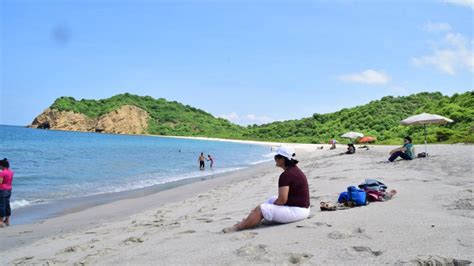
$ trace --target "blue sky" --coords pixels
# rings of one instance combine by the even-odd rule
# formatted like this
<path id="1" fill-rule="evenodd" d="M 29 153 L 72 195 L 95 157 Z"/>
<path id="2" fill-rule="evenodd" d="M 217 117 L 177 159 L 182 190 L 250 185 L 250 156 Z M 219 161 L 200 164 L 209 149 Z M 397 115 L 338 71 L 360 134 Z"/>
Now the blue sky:
<path id="1" fill-rule="evenodd" d="M 439 91 L 448 95 L 473 89 L 474 56 L 473 49 L 474 6 L 472 1 L 461 0 L 419 1 L 288 1 L 99 1 L 80 0 L 76 1 L 20 1 L 2 0 L 0 9 L 1 89 L 0 124 L 25 125 L 60 96 L 72 96 L 78 99 L 100 99 L 126 92 L 177 101 L 194 106 L 241 124 L 261 123 L 276 120 L 296 119 L 363 104 L 387 95 L 406 95 L 423 91 Z"/>

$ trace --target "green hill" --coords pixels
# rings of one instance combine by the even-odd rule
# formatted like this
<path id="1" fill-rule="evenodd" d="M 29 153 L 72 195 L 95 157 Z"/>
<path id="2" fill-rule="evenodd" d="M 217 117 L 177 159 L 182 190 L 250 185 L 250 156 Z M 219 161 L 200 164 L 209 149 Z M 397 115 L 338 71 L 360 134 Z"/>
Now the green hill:
<path id="1" fill-rule="evenodd" d="M 326 114 L 315 114 L 309 118 L 280 122 L 276 122 L 266 125 L 250 127 L 243 137 L 264 140 L 275 140 L 293 142 L 320 143 L 327 143 L 330 138 L 340 139 L 339 136 L 348 131 L 355 131 L 377 137 L 379 143 L 399 143 L 404 136 L 409 135 L 413 137 L 415 142 L 421 143 L 423 139 L 423 128 L 415 126 L 401 126 L 400 121 L 410 116 L 424 112 L 442 115 L 452 119 L 456 122 L 442 126 L 428 126 L 428 142 L 446 142 L 450 143 L 461 142 L 474 143 L 473 131 L 474 127 L 474 91 L 461 94 L 455 94 L 451 97 L 445 96 L 438 92 L 434 93 L 421 93 L 403 97 L 396 97 L 388 96 L 361 106 L 341 110 L 337 112 Z"/>
<path id="2" fill-rule="evenodd" d="M 148 122 L 149 126 L 147 132 L 148 134 L 159 135 L 186 136 L 201 136 L 227 138 L 240 138 L 247 128 L 233 124 L 226 120 L 221 118 L 216 118 L 212 115 L 202 110 L 173 101 L 171 102 L 161 98 L 155 99 L 149 96 L 138 96 L 125 93 L 107 99 L 97 100 L 82 100 L 78 101 L 71 97 L 62 97 L 57 99 L 50 108 L 62 111 L 71 111 L 84 114 L 91 118 L 96 118 L 110 112 L 115 110 L 124 105 L 133 105 L 139 107 L 148 112 L 150 118 Z"/>
<path id="3" fill-rule="evenodd" d="M 62 97 L 56 100 L 50 108 L 62 111 L 71 111 L 84 114 L 91 118 L 95 118 L 117 109 L 123 105 L 134 105 L 147 111 L 150 116 L 147 134 L 186 136 L 199 136 L 284 142 L 324 143 L 333 138 L 339 139 L 340 135 L 348 131 L 357 131 L 377 137 L 379 143 L 399 143 L 401 138 L 406 135 L 411 135 L 418 144 L 423 140 L 423 131 L 421 127 L 409 126 L 402 126 L 398 123 L 406 117 L 423 112 L 434 113 L 452 118 L 455 122 L 444 126 L 428 126 L 428 139 L 429 143 L 438 142 L 465 142 L 474 143 L 474 90 L 461 94 L 455 94 L 451 97 L 445 96 L 438 92 L 434 93 L 421 93 L 403 97 L 396 97 L 388 96 L 361 106 L 341 110 L 337 112 L 326 114 L 315 114 L 311 117 L 302 119 L 271 123 L 265 125 L 244 127 L 233 124 L 224 119 L 218 118 L 202 110 L 176 102 L 171 102 L 164 99 L 155 99 L 149 96 L 137 96 L 126 93 L 102 100 L 82 100 L 78 101 L 71 97 Z"/>

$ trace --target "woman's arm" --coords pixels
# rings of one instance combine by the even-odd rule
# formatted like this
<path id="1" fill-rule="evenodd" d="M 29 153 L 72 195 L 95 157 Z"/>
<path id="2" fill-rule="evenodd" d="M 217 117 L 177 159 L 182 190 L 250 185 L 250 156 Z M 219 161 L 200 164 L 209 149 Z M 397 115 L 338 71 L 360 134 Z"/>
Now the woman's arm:
<path id="1" fill-rule="evenodd" d="M 272 204 L 279 205 L 281 205 L 279 206 L 286 204 L 287 200 L 288 200 L 289 186 L 285 186 L 283 187 L 279 187 L 279 191 L 277 200 Z"/>

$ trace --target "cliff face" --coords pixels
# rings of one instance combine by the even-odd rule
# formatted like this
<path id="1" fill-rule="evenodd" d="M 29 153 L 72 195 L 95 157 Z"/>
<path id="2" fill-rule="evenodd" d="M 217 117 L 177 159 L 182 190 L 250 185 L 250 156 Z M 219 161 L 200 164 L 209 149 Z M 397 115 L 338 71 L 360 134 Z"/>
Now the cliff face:
<path id="1" fill-rule="evenodd" d="M 60 111 L 48 108 L 42 113 L 38 116 L 37 116 L 29 127 L 33 128 L 50 129 L 59 130 L 78 131 L 91 132 L 95 132 L 95 127 L 96 121 L 85 116 L 85 115 L 72 112 Z"/>
<path id="2" fill-rule="evenodd" d="M 118 109 L 102 116 L 98 120 L 95 129 L 96 132 L 102 132 L 120 134 L 142 134 L 146 132 L 148 125 L 148 120 L 149 116 L 147 112 L 142 109 L 135 106 L 129 105 L 124 105 Z"/>
<path id="3" fill-rule="evenodd" d="M 125 105 L 96 119 L 90 118 L 84 115 L 68 111 L 60 111 L 48 108 L 43 113 L 36 117 L 29 127 L 34 128 L 89 132 L 98 132 L 120 134 L 145 134 L 148 127 L 148 120 L 149 116 L 147 112 L 140 108 L 130 105 Z"/>

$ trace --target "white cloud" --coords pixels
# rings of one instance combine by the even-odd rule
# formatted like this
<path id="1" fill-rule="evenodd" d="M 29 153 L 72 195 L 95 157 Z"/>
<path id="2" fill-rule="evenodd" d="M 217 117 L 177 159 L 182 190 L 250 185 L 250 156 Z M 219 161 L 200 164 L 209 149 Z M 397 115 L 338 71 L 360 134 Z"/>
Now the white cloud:
<path id="1" fill-rule="evenodd" d="M 469 43 L 463 35 L 456 33 L 447 33 L 440 42 L 442 48 L 434 47 L 432 54 L 419 57 L 412 58 L 413 64 L 417 66 L 433 66 L 442 72 L 453 75 L 460 69 L 466 68 L 469 72 L 474 72 L 474 53 L 472 49 L 472 41 Z"/>
<path id="2" fill-rule="evenodd" d="M 452 30 L 450 24 L 446 23 L 434 23 L 430 21 L 429 21 L 422 27 L 424 31 L 435 33 L 440 32 L 444 32 Z"/>
<path id="3" fill-rule="evenodd" d="M 474 9 L 474 1 L 472 0 L 445 0 L 444 2 L 448 3 L 465 7 L 471 7 L 469 8 Z"/>
<path id="4" fill-rule="evenodd" d="M 267 116 L 258 116 L 254 114 L 250 114 L 244 115 L 241 116 L 234 112 L 231 113 L 226 115 L 227 114 L 219 115 L 218 117 L 226 119 L 234 123 L 242 125 L 246 125 L 261 124 L 270 123 L 274 121 L 276 121 L 275 120 Z"/>
<path id="5" fill-rule="evenodd" d="M 340 81 L 341 80 L 347 82 L 351 82 L 369 84 L 371 85 L 384 84 L 388 83 L 390 80 L 390 76 L 382 72 L 380 72 L 370 69 L 358 73 L 342 75 L 338 77 Z"/>

